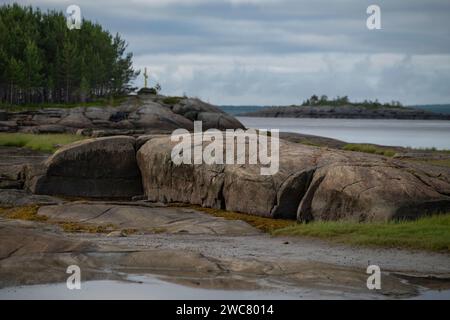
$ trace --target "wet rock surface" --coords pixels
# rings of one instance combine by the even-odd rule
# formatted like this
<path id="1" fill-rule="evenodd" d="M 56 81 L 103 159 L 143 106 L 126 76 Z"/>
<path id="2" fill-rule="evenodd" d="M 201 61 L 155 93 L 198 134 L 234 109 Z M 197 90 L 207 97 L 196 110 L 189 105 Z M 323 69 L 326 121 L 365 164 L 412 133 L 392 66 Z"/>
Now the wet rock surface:
<path id="1" fill-rule="evenodd" d="M 205 234 L 138 234 L 125 237 L 112 237 L 96 234 L 65 234 L 57 226 L 34 222 L 0 219 L 0 288 L 46 283 L 65 283 L 67 276 L 66 270 L 69 265 L 77 265 L 81 268 L 83 281 L 107 279 L 126 280 L 126 274 L 152 274 L 162 276 L 167 281 L 198 288 L 245 290 L 269 290 L 273 292 L 290 292 L 293 297 L 301 298 L 305 290 L 312 292 L 316 298 L 332 295 L 336 297 L 371 298 L 406 298 L 415 296 L 427 288 L 448 288 L 441 279 L 447 279 L 450 275 L 448 255 L 398 250 L 353 248 L 305 239 L 289 239 L 289 245 L 284 245 L 285 239 L 274 238 L 261 234 L 234 236 Z M 366 268 L 368 263 L 378 264 L 383 270 L 381 291 L 369 291 L 366 286 Z M 405 276 L 423 280 L 428 285 L 419 286 L 405 280 Z"/>
<path id="2" fill-rule="evenodd" d="M 275 238 L 260 232 L 244 222 L 226 220 L 207 215 L 190 208 L 172 207 L 140 200 L 130 201 L 72 201 L 51 196 L 34 195 L 22 190 L 5 189 L 0 191 L 0 206 L 12 207 L 27 205 L 39 205 L 38 216 L 48 218 L 45 222 L 14 220 L 0 218 L 0 288 L 39 284 L 57 283 L 66 284 L 68 265 L 79 265 L 82 271 L 82 281 L 97 280 L 128 280 L 128 275 L 142 275 L 153 274 L 167 281 L 195 288 L 232 290 L 252 290 L 256 294 L 262 290 L 279 294 L 289 292 L 290 297 L 304 298 L 305 291 L 315 298 L 331 297 L 364 298 L 404 298 L 413 297 L 429 289 L 448 289 L 447 280 L 450 276 L 450 263 L 448 254 L 413 252 L 405 250 L 357 248 L 304 238 Z M 382 270 L 383 286 L 381 291 L 369 291 L 366 286 L 366 268 L 368 264 L 378 264 Z M 103 233 L 68 233 L 63 231 L 62 223 L 93 227 L 109 225 L 112 231 Z M 32 152 L 25 151 L 24 157 L 11 159 L 9 165 L 31 165 L 46 157 Z M 311 163 L 319 162 L 320 148 L 309 148 Z M 439 177 L 443 175 L 440 168 L 431 167 L 427 169 L 428 175 Z M 247 179 L 252 179 L 251 171 L 242 169 L 236 173 Z M 302 180 L 291 174 L 290 185 L 302 185 Z M 157 142 L 163 136 L 147 136 L 143 142 Z M 295 164 L 295 152 L 291 150 L 291 164 Z M 412 169 L 423 170 L 422 166 L 418 165 Z M 250 194 L 241 193 L 241 203 L 243 195 L 250 198 Z M 285 194 L 291 196 L 295 187 Z"/>

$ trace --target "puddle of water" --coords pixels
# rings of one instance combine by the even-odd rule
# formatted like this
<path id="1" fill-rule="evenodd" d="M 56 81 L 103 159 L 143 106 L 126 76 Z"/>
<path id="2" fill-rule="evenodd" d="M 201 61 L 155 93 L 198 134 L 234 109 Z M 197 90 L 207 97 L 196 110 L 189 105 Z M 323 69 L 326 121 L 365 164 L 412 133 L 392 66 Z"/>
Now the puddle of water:
<path id="1" fill-rule="evenodd" d="M 65 283 L 23 286 L 0 289 L 0 300 L 7 300 L 21 299 L 28 300 L 38 299 L 47 300 L 94 300 L 98 299 L 115 300 L 209 300 L 282 300 L 305 299 L 339 299 L 384 298 L 380 296 L 369 296 L 353 295 L 340 292 L 302 289 L 288 290 L 229 290 L 205 289 L 185 286 L 165 281 L 152 276 L 129 276 L 127 281 L 100 280 L 82 282 L 80 290 L 68 290 Z M 413 299 L 450 299 L 450 290 L 432 290 L 424 292 Z"/>
<path id="2" fill-rule="evenodd" d="M 413 297 L 412 300 L 450 300 L 450 290 L 429 290 L 423 292 L 418 296 L 417 297 Z"/>
<path id="3" fill-rule="evenodd" d="M 94 300 L 98 299 L 115 300 L 125 300 L 129 299 L 138 300 L 282 300 L 305 299 L 339 299 L 346 298 L 342 293 L 330 291 L 322 291 L 302 289 L 294 290 L 275 290 L 271 291 L 267 290 L 231 290 L 205 289 L 185 286 L 165 281 L 152 276 L 147 275 L 145 276 L 129 276 L 127 281 L 123 281 L 103 280 L 82 282 L 80 290 L 69 290 L 65 283 L 23 286 L 0 289 L 0 299 L 5 300 L 21 299 L 28 300 L 38 299 L 47 300 Z M 357 296 L 347 296 L 347 298 L 357 298 Z"/>

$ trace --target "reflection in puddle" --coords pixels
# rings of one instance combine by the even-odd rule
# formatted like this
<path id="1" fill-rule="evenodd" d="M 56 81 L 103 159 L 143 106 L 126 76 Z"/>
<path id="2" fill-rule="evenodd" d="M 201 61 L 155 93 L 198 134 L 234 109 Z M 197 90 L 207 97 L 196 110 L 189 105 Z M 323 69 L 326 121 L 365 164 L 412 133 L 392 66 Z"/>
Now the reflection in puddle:
<path id="1" fill-rule="evenodd" d="M 63 300 L 80 299 L 114 299 L 161 300 L 273 300 L 312 299 L 360 299 L 362 295 L 352 295 L 339 292 L 302 289 L 280 291 L 260 290 L 231 290 L 205 289 L 185 286 L 165 281 L 152 276 L 130 276 L 127 281 L 104 280 L 92 281 L 87 281 L 82 284 L 81 290 L 68 290 L 65 283 L 13 287 L 0 289 L 0 299 L 6 300 L 11 299 L 59 299 Z M 414 299 L 450 299 L 450 290 L 434 291 L 425 292 Z M 384 298 L 379 296 L 367 296 L 364 298 Z"/>
<path id="2" fill-rule="evenodd" d="M 175 300 L 266 300 L 272 299 L 277 300 L 306 299 L 329 299 L 344 298 L 341 293 L 325 291 L 318 293 L 317 290 L 295 290 L 295 292 L 288 291 L 284 292 L 280 291 L 260 290 L 231 290 L 207 289 L 185 286 L 165 281 L 152 276 L 129 276 L 127 281 L 102 280 L 96 281 L 87 281 L 82 283 L 81 290 L 68 290 L 65 283 L 13 287 L 0 289 L 0 299 L 117 299 L 156 300 L 170 299 Z M 347 298 L 357 298 L 355 296 Z"/>

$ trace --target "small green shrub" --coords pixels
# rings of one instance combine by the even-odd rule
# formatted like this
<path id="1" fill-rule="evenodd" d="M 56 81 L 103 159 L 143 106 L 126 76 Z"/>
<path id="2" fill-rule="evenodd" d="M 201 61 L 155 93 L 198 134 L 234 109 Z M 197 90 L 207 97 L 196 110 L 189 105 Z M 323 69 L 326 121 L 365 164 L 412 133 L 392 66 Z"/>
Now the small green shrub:
<path id="1" fill-rule="evenodd" d="M 343 150 L 350 151 L 362 152 L 366 153 L 382 155 L 389 157 L 393 157 L 396 153 L 396 151 L 391 149 L 369 144 L 348 144 L 343 147 Z"/>

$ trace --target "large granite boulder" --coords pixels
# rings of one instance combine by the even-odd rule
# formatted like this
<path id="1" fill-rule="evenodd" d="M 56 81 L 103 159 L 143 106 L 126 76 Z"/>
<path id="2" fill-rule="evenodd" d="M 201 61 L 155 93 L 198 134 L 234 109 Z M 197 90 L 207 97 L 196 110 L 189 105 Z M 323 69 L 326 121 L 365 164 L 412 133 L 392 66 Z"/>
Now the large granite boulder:
<path id="1" fill-rule="evenodd" d="M 141 179 L 135 156 L 135 138 L 123 136 L 101 138 L 84 140 L 61 148 L 40 166 L 32 166 L 26 174 L 26 187 L 35 194 L 108 198 L 127 198 L 142 194 Z"/>
<path id="2" fill-rule="evenodd" d="M 276 218 L 296 218 L 301 221 L 348 219 L 362 221 L 386 220 L 400 218 L 412 218 L 427 214 L 443 212 L 450 209 L 450 172 L 449 168 L 419 165 L 379 156 L 303 145 L 280 140 L 280 155 L 279 170 L 275 175 L 263 176 L 260 171 L 261 165 L 227 165 L 187 164 L 175 165 L 171 159 L 171 152 L 176 143 L 171 141 L 170 137 L 155 137 L 144 144 L 137 153 L 137 160 L 142 176 L 144 191 L 149 200 L 164 202 L 180 202 Z"/>
<path id="3" fill-rule="evenodd" d="M 186 98 L 181 100 L 172 107 L 172 111 L 192 121 L 202 121 L 202 125 L 204 130 L 215 128 L 218 129 L 233 129 L 244 128 L 242 124 L 237 119 L 214 106 L 194 98 Z"/>

